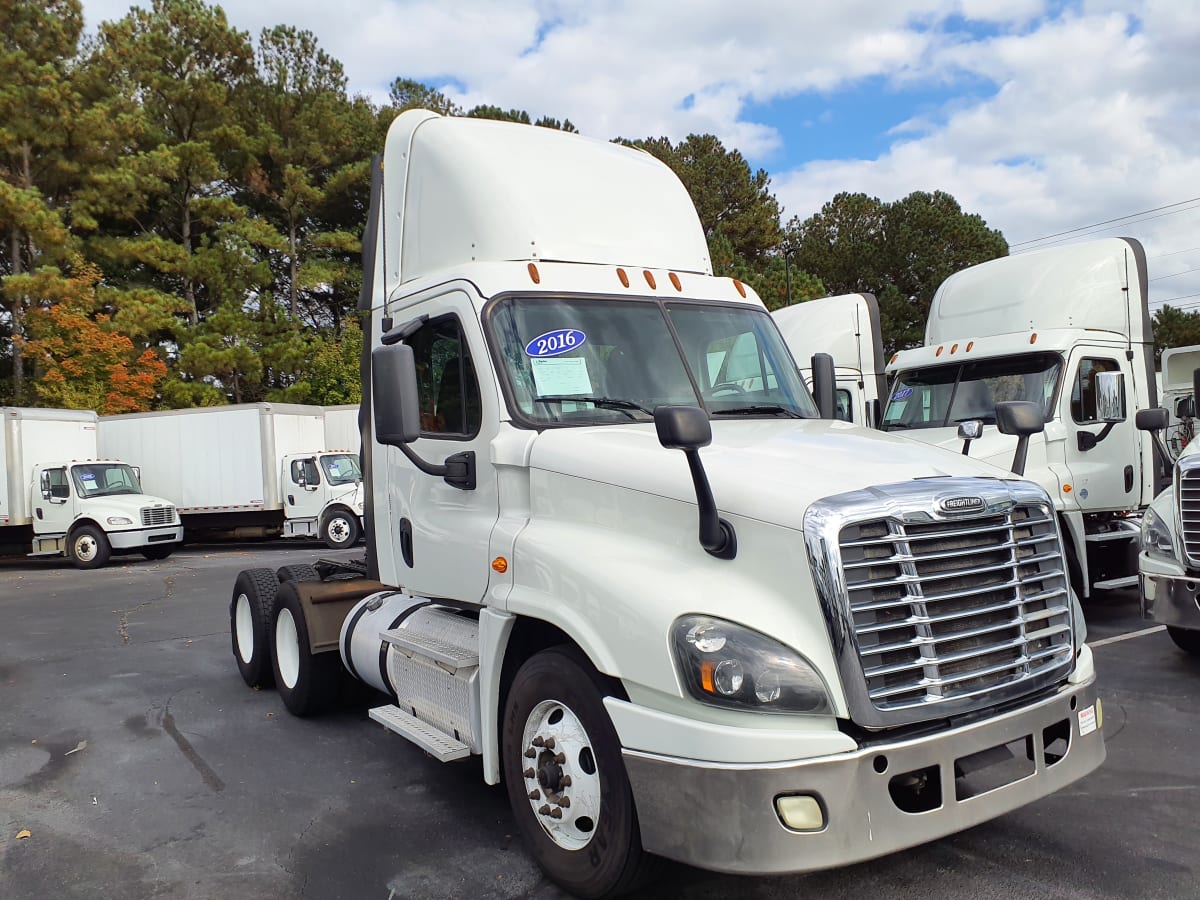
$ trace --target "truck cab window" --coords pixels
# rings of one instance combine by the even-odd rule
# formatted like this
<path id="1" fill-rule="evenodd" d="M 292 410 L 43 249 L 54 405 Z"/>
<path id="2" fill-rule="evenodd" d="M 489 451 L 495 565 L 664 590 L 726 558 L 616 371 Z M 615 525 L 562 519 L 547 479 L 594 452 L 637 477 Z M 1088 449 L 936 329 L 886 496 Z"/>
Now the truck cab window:
<path id="1" fill-rule="evenodd" d="M 413 349 L 418 378 L 421 432 L 425 434 L 472 438 L 478 432 L 482 424 L 480 392 L 475 370 L 467 343 L 457 317 L 447 316 L 428 322 L 405 342 Z"/>
<path id="2" fill-rule="evenodd" d="M 41 477 L 41 487 L 43 491 L 48 491 L 51 499 L 64 499 L 70 497 L 70 489 L 65 468 L 56 468 L 43 471 Z"/>
<path id="3" fill-rule="evenodd" d="M 1101 358 L 1085 358 L 1080 361 L 1072 389 L 1071 402 L 1071 412 L 1074 422 L 1078 424 L 1097 423 L 1097 401 L 1095 381 L 1095 375 L 1102 372 L 1118 372 L 1120 368 L 1117 360 Z"/>
<path id="4" fill-rule="evenodd" d="M 319 470 L 314 457 L 301 460 L 294 460 L 291 464 L 291 480 L 298 485 L 314 486 L 320 484 L 321 479 Z"/>

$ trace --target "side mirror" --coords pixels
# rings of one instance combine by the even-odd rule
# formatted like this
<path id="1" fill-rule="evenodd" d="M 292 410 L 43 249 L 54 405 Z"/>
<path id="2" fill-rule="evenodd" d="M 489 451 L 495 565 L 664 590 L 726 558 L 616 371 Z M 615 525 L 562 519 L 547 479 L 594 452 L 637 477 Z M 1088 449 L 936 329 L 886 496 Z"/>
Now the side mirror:
<path id="1" fill-rule="evenodd" d="M 1107 423 L 1117 423 L 1126 420 L 1126 414 L 1124 380 L 1124 374 L 1120 372 L 1100 372 L 1095 374 L 1096 400 L 1096 418 Z"/>
<path id="2" fill-rule="evenodd" d="M 704 410 L 693 406 L 659 406 L 654 411 L 655 426 L 660 442 L 665 448 L 682 450 L 688 462 L 697 499 L 699 520 L 699 542 L 705 551 L 718 559 L 733 559 L 736 555 L 736 535 L 731 523 L 719 517 L 712 491 L 699 456 L 699 449 L 711 443 L 711 424 Z"/>
<path id="3" fill-rule="evenodd" d="M 836 383 L 836 376 L 832 355 L 824 353 L 817 353 L 812 356 L 810 361 L 813 377 L 813 389 L 814 397 L 821 419 L 835 419 L 837 412 L 835 391 Z"/>
<path id="4" fill-rule="evenodd" d="M 413 348 L 401 343 L 372 349 L 372 409 L 377 440 L 383 445 L 400 446 L 414 442 L 420 436 L 419 395 Z"/>
<path id="5" fill-rule="evenodd" d="M 1169 423 L 1169 413 L 1165 408 L 1157 407 L 1137 411 L 1135 418 L 1135 425 L 1138 430 L 1153 432 L 1165 429 Z"/>
<path id="6" fill-rule="evenodd" d="M 1180 419 L 1190 419 L 1195 417 L 1195 402 L 1193 397 L 1184 397 L 1179 400 L 1176 405 L 1176 417 Z"/>
<path id="7" fill-rule="evenodd" d="M 983 430 L 983 421 L 979 419 L 962 420 L 958 425 L 957 435 L 959 439 L 963 441 L 962 455 L 969 455 L 969 446 L 972 441 L 981 437 Z"/>
<path id="8" fill-rule="evenodd" d="M 1162 407 L 1138 410 L 1134 417 L 1137 430 L 1150 433 L 1157 464 L 1155 468 L 1155 489 L 1156 493 L 1169 485 L 1172 479 L 1173 457 L 1162 435 L 1169 423 L 1169 411 Z"/>
<path id="9" fill-rule="evenodd" d="M 1018 440 L 1011 471 L 1017 475 L 1024 475 L 1029 439 L 1032 434 L 1042 432 L 1044 428 L 1044 417 L 1038 404 L 1028 401 L 1003 401 L 996 404 L 995 408 L 997 429 L 1003 434 L 1017 434 Z"/>

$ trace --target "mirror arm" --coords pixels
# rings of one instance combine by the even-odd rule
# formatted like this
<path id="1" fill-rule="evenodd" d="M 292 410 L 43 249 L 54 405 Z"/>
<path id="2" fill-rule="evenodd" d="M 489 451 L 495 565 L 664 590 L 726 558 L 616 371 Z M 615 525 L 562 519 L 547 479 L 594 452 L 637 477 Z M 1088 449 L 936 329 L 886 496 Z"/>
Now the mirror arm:
<path id="1" fill-rule="evenodd" d="M 1023 477 L 1025 468 L 1030 437 L 1029 434 L 1019 434 L 1012 466 L 1012 473 Z"/>
<path id="2" fill-rule="evenodd" d="M 1077 434 L 1077 445 L 1080 452 L 1086 452 L 1107 438 L 1115 426 L 1116 422 L 1107 422 L 1099 433 L 1094 433 L 1080 430 Z"/>
<path id="3" fill-rule="evenodd" d="M 464 490 L 474 490 L 476 486 L 476 471 L 474 450 L 455 454 L 447 458 L 444 464 L 433 464 L 418 456 L 409 444 L 397 444 L 398 448 L 415 467 L 427 475 L 442 477 L 451 486 Z"/>
<path id="4" fill-rule="evenodd" d="M 687 459 L 692 477 L 697 498 L 699 521 L 699 543 L 711 555 L 719 559 L 733 559 L 737 553 L 736 535 L 732 524 L 719 516 L 714 497 L 697 449 L 683 449 L 684 454 Z"/>

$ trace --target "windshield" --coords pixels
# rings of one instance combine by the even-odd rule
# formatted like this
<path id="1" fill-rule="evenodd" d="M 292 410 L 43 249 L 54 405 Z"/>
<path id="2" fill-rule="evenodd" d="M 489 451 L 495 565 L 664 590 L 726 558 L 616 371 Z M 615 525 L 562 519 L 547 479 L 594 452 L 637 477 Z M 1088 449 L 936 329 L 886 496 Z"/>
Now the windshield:
<path id="1" fill-rule="evenodd" d="M 325 454 L 321 456 L 321 465 L 328 482 L 332 486 L 356 483 L 362 481 L 360 466 L 356 455 L 345 453 Z"/>
<path id="2" fill-rule="evenodd" d="M 701 405 L 713 416 L 817 416 L 815 408 L 773 321 L 763 309 L 702 303 L 552 298 L 515 298 L 502 301 L 490 319 L 518 413 L 535 424 L 588 424 L 652 420 L 654 408 L 661 405 Z"/>
<path id="3" fill-rule="evenodd" d="M 120 463 L 89 463 L 73 465 L 71 471 L 78 495 L 83 498 L 124 494 L 142 494 L 139 480 L 130 466 Z"/>
<path id="4" fill-rule="evenodd" d="M 946 427 L 966 420 L 979 419 L 986 424 L 995 424 L 995 404 L 1002 401 L 1021 400 L 1037 403 L 1047 421 L 1051 418 L 1062 365 L 1061 357 L 1053 353 L 1039 353 L 928 367 L 899 372 L 893 387 L 883 421 L 884 430 Z"/>

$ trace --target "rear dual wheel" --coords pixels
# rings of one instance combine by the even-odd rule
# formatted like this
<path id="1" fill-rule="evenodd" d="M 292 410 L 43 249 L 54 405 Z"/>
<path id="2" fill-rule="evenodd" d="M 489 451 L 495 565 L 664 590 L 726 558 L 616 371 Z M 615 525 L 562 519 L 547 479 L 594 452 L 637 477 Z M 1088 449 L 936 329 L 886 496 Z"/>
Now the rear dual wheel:
<path id="1" fill-rule="evenodd" d="M 248 686 L 257 688 L 268 687 L 274 682 L 268 637 L 278 585 L 276 574 L 269 569 L 258 568 L 239 572 L 236 578 L 230 605 L 230 625 L 233 652 L 241 675 Z"/>
<path id="2" fill-rule="evenodd" d="M 296 716 L 305 717 L 324 713 L 335 705 L 343 678 L 343 669 L 337 651 L 312 652 L 304 610 L 296 589 L 297 581 L 287 581 L 279 585 L 275 600 L 271 632 L 273 673 L 276 686 L 287 709 Z"/>

